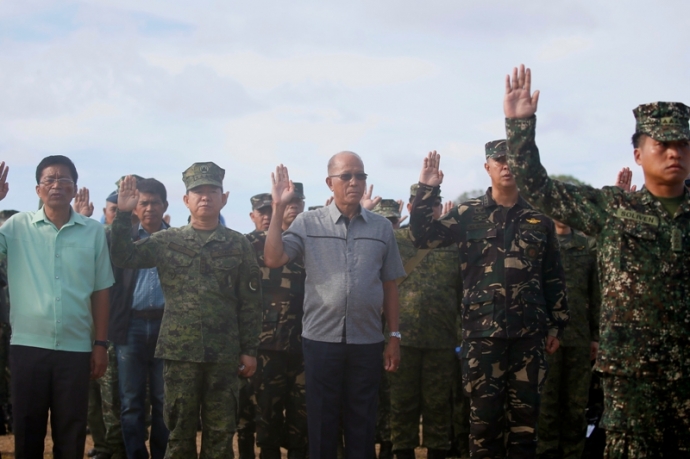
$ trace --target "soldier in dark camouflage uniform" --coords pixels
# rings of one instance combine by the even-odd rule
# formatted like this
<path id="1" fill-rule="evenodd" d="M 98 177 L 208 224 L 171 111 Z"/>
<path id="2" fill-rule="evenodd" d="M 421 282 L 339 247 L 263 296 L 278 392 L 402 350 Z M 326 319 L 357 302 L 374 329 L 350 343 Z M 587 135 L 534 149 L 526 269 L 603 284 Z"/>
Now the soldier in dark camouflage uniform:
<path id="1" fill-rule="evenodd" d="M 121 183 L 118 200 L 118 214 L 112 226 L 112 263 L 123 268 L 157 268 L 166 303 L 155 356 L 164 359 L 165 409 L 165 424 L 171 430 L 165 458 L 186 459 L 196 457 L 196 430 L 200 410 L 202 422 L 201 458 L 232 458 L 232 438 L 235 430 L 239 374 L 248 377 L 254 374 L 261 316 L 261 275 L 252 247 L 244 236 L 219 224 L 220 211 L 228 199 L 221 189 L 224 170 L 212 163 L 195 163 L 182 174 L 187 191 L 184 201 L 191 213 L 191 224 L 154 233 L 148 238 L 134 243 L 131 238 L 131 212 L 138 200 L 135 178 L 128 177 Z"/>
<path id="2" fill-rule="evenodd" d="M 578 231 L 573 230 L 559 222 L 555 222 L 560 245 L 561 259 L 564 266 L 570 315 L 570 321 L 564 333 L 558 350 L 553 355 L 547 355 L 548 373 L 542 397 L 542 403 L 538 427 L 538 454 L 541 459 L 561 458 L 568 459 L 581 459 L 584 449 L 587 423 L 585 417 L 592 371 L 590 362 L 595 358 L 599 339 L 599 322 L 601 299 L 596 261 L 595 241 Z"/>
<path id="3" fill-rule="evenodd" d="M 411 240 L 409 226 L 395 230 L 396 241 L 408 275 L 399 282 L 399 329 L 404 338 L 401 342 L 401 362 L 398 371 L 389 375 L 391 404 L 391 438 L 397 459 L 413 459 L 415 455 L 414 448 L 420 445 L 419 436 L 420 415 L 423 423 L 422 443 L 428 450 L 427 459 L 445 458 L 450 447 L 451 431 L 451 411 L 452 382 L 456 377 L 456 358 L 458 307 L 462 289 L 462 283 L 459 270 L 459 254 L 456 246 L 430 250 L 415 249 Z M 442 201 L 440 196 L 436 196 L 432 204 L 434 220 L 438 220 L 442 212 Z M 418 185 L 414 184 L 410 191 L 409 210 L 417 192 Z"/>
<path id="4" fill-rule="evenodd" d="M 553 221 L 534 210 L 518 194 L 515 182 L 505 163 L 505 140 L 489 142 L 486 146 L 486 169 L 491 178 L 492 186 L 483 197 L 470 200 L 456 207 L 440 221 L 433 221 L 433 207 L 444 174 L 438 169 L 439 157 L 434 151 L 425 158 L 418 191 L 413 205 L 410 228 L 415 246 L 419 248 L 435 248 L 458 244 L 463 282 L 463 326 L 462 367 L 463 385 L 471 403 L 470 452 L 472 458 L 519 457 L 533 457 L 536 453 L 536 431 L 541 391 L 546 371 L 544 351 L 552 353 L 558 348 L 558 339 L 568 321 L 564 278 Z"/>
<path id="5" fill-rule="evenodd" d="M 9 290 L 7 287 L 7 262 L 4 258 L 0 263 L 0 435 L 4 435 L 11 431 L 11 412 L 10 395 L 9 372 L 9 347 L 11 331 L 9 320 Z M 4 210 L 0 212 L 0 227 L 8 219 L 19 211 L 11 210 Z"/>
<path id="6" fill-rule="evenodd" d="M 307 448 L 307 432 L 304 364 L 301 339 L 304 293 L 305 272 L 302 260 L 295 260 L 280 268 L 270 269 L 264 263 L 265 231 L 257 230 L 247 235 L 256 253 L 262 273 L 263 315 L 263 325 L 259 344 L 257 373 L 254 377 L 255 381 L 257 415 L 256 420 L 257 444 L 261 449 L 261 459 L 281 459 L 280 445 L 288 448 L 288 459 L 305 459 Z M 304 196 L 302 183 L 294 183 L 295 199 L 286 207 L 283 219 L 283 231 L 287 229 L 294 220 L 304 209 Z"/>
<path id="7" fill-rule="evenodd" d="M 630 194 L 616 187 L 595 188 L 567 184 L 550 179 L 540 162 L 535 136 L 538 92 L 531 94 L 531 73 L 520 66 L 507 81 L 504 103 L 509 151 L 509 163 L 522 192 L 536 206 L 563 223 L 596 238 L 602 295 L 601 342 L 596 367 L 604 373 L 605 409 L 602 423 L 607 432 L 606 458 L 636 458 L 689 457 L 690 437 L 690 267 L 690 194 L 683 184 L 690 171 L 690 108 L 681 103 L 659 102 L 639 106 L 634 110 L 636 129 L 633 140 L 635 162 L 642 166 L 646 187 Z"/>

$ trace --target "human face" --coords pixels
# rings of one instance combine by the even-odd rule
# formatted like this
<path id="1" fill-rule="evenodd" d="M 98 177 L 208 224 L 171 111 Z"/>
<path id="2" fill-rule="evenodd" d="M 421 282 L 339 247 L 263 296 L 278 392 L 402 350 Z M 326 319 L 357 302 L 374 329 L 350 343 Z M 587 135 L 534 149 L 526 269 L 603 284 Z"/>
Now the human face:
<path id="1" fill-rule="evenodd" d="M 49 166 L 43 169 L 39 183 L 36 187 L 36 191 L 44 205 L 48 208 L 63 208 L 70 205 L 71 200 L 75 197 L 77 190 L 76 184 L 73 181 L 69 168 L 64 165 L 57 164 Z"/>
<path id="2" fill-rule="evenodd" d="M 642 167 L 646 179 L 656 184 L 668 186 L 675 185 L 685 180 L 690 172 L 690 143 L 688 140 L 670 141 L 658 141 L 644 134 L 639 140 L 638 146 L 634 151 L 635 162 Z"/>
<path id="3" fill-rule="evenodd" d="M 201 185 L 190 190 L 184 195 L 183 200 L 190 212 L 192 219 L 199 220 L 218 219 L 220 215 L 220 211 L 225 205 L 227 201 L 227 195 L 223 193 L 221 188 L 217 186 L 207 185 Z"/>
<path id="4" fill-rule="evenodd" d="M 509 170 L 506 156 L 500 156 L 497 158 L 489 158 L 485 164 L 485 168 L 491 179 L 492 187 L 499 188 L 509 188 L 516 187 L 516 183 L 513 175 Z"/>
<path id="5" fill-rule="evenodd" d="M 292 223 L 298 215 L 304 211 L 305 204 L 304 200 L 298 197 L 295 197 L 289 202 L 285 208 L 283 219 L 283 224 L 284 228 L 288 228 Z"/>
<path id="6" fill-rule="evenodd" d="M 256 231 L 267 231 L 269 227 L 272 216 L 272 206 L 267 206 L 262 208 L 254 210 L 249 214 L 252 221 L 255 225 Z"/>
<path id="7" fill-rule="evenodd" d="M 326 182 L 334 195 L 334 200 L 336 205 L 341 207 L 358 205 L 366 189 L 366 180 L 360 180 L 354 175 L 365 173 L 363 164 L 357 156 L 349 154 L 342 154 L 335 159 L 332 169 L 328 171 L 331 176 L 346 174 L 352 174 L 352 178 L 347 181 L 343 180 L 339 177 L 327 177 Z"/>
<path id="8" fill-rule="evenodd" d="M 105 218 L 105 224 L 110 225 L 112 224 L 116 216 L 118 205 L 117 207 L 117 203 L 114 203 L 106 201 L 106 205 L 103 210 Z"/>
<path id="9" fill-rule="evenodd" d="M 143 227 L 149 232 L 159 230 L 162 224 L 163 216 L 168 207 L 168 203 L 163 201 L 158 194 L 146 193 L 139 192 L 139 200 L 133 212 L 138 218 Z"/>

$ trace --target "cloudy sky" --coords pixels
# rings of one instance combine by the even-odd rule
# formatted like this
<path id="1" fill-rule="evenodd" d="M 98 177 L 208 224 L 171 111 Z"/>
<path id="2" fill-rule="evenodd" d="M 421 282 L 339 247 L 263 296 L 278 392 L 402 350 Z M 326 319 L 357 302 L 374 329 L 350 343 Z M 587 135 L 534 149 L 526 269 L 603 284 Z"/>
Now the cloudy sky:
<path id="1" fill-rule="evenodd" d="M 361 153 L 375 193 L 387 198 L 404 198 L 411 183 L 416 182 L 423 156 L 431 149 L 439 150 L 446 177 L 442 193 L 451 199 L 465 191 L 489 185 L 482 167 L 484 142 L 504 136 L 502 106 L 505 74 L 522 61 L 533 69 L 533 87 L 541 90 L 537 136 L 544 164 L 551 173 L 569 173 L 598 187 L 612 183 L 621 166 L 633 167 L 635 183 L 642 183 L 641 171 L 633 162 L 629 139 L 635 127 L 631 110 L 639 104 L 659 100 L 690 102 L 690 3 L 686 1 L 464 1 L 354 0 L 343 2 L 121 0 L 63 1 L 26 0 L 0 3 L 0 157 L 10 165 L 10 193 L 0 208 L 35 209 L 35 166 L 44 155 L 63 154 L 72 158 L 80 173 L 79 185 L 89 187 L 99 215 L 105 198 L 121 175 L 132 173 L 159 178 L 167 187 L 174 226 L 186 223 L 181 172 L 195 161 L 214 161 L 226 170 L 225 185 L 231 196 L 224 213 L 229 227 L 249 232 L 249 196 L 269 190 L 271 169 L 281 162 L 289 167 L 293 180 L 304 182 L 308 205 L 322 204 L 329 195 L 324 181 L 327 158 L 343 149 Z"/>

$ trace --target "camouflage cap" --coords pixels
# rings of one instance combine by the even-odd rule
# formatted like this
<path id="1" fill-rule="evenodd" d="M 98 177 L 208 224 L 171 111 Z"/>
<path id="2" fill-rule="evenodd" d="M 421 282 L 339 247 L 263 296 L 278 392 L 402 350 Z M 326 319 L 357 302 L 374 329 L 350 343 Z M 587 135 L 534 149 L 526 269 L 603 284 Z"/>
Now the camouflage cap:
<path id="1" fill-rule="evenodd" d="M 690 139 L 689 118 L 690 120 L 690 108 L 683 103 L 675 102 L 656 102 L 639 105 L 633 112 L 636 119 L 636 132 L 648 135 L 658 141 L 664 141 L 685 140 Z"/>
<path id="2" fill-rule="evenodd" d="M 391 199 L 382 199 L 371 211 L 386 218 L 399 218 L 401 217 L 399 205 L 395 200 Z"/>
<path id="3" fill-rule="evenodd" d="M 507 143 L 505 139 L 491 141 L 485 144 L 485 151 L 486 159 L 494 159 L 498 158 L 507 154 Z"/>
<path id="4" fill-rule="evenodd" d="M 115 184 L 119 191 L 119 188 L 121 181 L 127 176 L 123 176 L 115 182 Z M 138 181 L 136 182 L 143 180 L 145 178 L 135 174 L 130 174 Z"/>
<path id="5" fill-rule="evenodd" d="M 416 183 L 410 186 L 410 198 L 412 198 L 416 196 L 419 186 L 419 185 L 420 184 Z M 441 197 L 439 194 L 438 199 L 442 199 L 442 195 Z"/>
<path id="6" fill-rule="evenodd" d="M 187 190 L 188 191 L 199 186 L 206 185 L 216 186 L 222 188 L 222 182 L 226 171 L 212 162 L 204 162 L 202 163 L 195 163 L 182 173 L 182 178 Z"/>
<path id="7" fill-rule="evenodd" d="M 303 184 L 299 182 L 293 182 L 294 190 L 296 197 L 298 197 L 302 199 L 306 199 L 305 198 L 303 187 Z"/>
<path id="8" fill-rule="evenodd" d="M 272 203 L 272 197 L 270 193 L 261 193 L 251 197 L 250 200 L 252 206 L 252 210 L 257 210 L 266 207 L 271 207 Z"/>
<path id="9" fill-rule="evenodd" d="M 317 205 L 315 206 L 310 206 L 308 207 L 308 211 L 316 210 L 325 207 L 321 205 Z"/>

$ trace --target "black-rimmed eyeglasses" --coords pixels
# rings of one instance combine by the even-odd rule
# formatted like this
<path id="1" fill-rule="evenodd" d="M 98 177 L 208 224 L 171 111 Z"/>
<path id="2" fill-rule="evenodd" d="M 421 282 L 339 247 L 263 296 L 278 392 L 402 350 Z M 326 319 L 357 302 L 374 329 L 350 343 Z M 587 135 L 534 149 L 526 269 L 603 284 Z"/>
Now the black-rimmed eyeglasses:
<path id="1" fill-rule="evenodd" d="M 344 174 L 334 175 L 329 175 L 329 177 L 337 177 L 344 181 L 351 181 L 353 177 L 357 180 L 360 181 L 366 181 L 368 174 L 364 173 L 342 173 Z"/>

